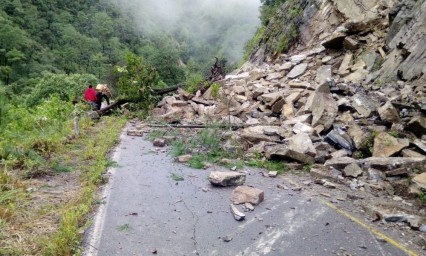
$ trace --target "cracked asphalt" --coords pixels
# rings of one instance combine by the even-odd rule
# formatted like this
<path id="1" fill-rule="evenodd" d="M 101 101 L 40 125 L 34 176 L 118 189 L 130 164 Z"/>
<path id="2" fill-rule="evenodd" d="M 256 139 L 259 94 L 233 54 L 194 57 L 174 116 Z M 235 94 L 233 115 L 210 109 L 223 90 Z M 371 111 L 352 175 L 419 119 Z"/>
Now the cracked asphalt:
<path id="1" fill-rule="evenodd" d="M 113 157 L 119 166 L 109 170 L 110 180 L 103 193 L 104 204 L 100 206 L 92 226 L 86 234 L 84 255 L 162 255 L 296 255 L 406 255 L 405 252 L 377 238 L 374 234 L 341 215 L 318 200 L 298 191 L 279 189 L 276 184 L 281 184 L 290 188 L 294 186 L 284 179 L 262 177 L 259 171 L 248 168 L 244 169 L 247 173 L 247 185 L 265 190 L 265 200 L 252 212 L 247 212 L 245 221 L 237 222 L 230 213 L 230 196 L 233 188 L 216 188 L 211 186 L 207 179 L 209 172 L 216 169 L 196 170 L 174 162 L 166 149 L 155 149 L 150 142 L 140 137 L 132 137 L 122 134 L 121 141 Z M 173 175 L 183 177 L 183 181 L 172 180 Z M 233 239 L 227 243 L 222 238 L 227 236 Z"/>

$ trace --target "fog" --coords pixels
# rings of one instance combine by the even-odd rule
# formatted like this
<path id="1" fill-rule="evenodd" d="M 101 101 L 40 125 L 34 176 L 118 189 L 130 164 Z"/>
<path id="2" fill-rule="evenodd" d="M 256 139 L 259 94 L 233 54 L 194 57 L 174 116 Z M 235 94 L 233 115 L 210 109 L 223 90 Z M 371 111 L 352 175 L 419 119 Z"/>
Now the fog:
<path id="1" fill-rule="evenodd" d="M 240 60 L 243 54 L 243 48 L 245 44 L 254 34 L 256 29 L 260 25 L 259 16 L 259 12 L 260 0 L 109 0 L 136 19 L 136 29 L 147 35 L 161 31 L 189 41 L 189 45 L 196 45 L 205 44 L 205 46 L 221 49 L 222 53 L 231 61 L 236 61 Z"/>

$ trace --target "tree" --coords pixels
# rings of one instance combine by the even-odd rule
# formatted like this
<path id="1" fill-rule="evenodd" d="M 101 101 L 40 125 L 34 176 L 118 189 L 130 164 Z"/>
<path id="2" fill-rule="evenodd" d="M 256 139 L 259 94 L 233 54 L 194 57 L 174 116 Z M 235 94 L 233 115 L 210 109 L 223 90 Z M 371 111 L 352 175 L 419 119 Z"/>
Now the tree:
<path id="1" fill-rule="evenodd" d="M 120 99 L 124 99 L 138 104 L 140 108 L 146 111 L 152 108 L 157 98 L 154 94 L 155 85 L 159 83 L 159 77 L 156 70 L 145 62 L 142 58 L 130 53 L 126 54 L 127 65 L 123 67 L 118 66 L 114 69 L 118 77 L 118 91 Z"/>

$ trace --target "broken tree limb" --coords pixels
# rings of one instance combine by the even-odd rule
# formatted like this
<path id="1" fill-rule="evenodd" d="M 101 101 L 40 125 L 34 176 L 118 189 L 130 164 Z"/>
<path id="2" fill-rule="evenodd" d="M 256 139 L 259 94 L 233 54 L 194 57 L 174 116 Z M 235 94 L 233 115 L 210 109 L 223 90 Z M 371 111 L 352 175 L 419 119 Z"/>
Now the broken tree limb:
<path id="1" fill-rule="evenodd" d="M 247 127 L 247 125 L 233 125 L 225 124 L 205 125 L 184 125 L 170 124 L 164 125 L 166 124 L 148 124 L 149 127 L 163 128 L 167 127 L 172 128 L 189 129 L 200 128 L 200 129 L 205 128 L 213 128 L 211 127 L 218 128 L 230 128 L 234 130 L 235 130 Z"/>
<path id="2" fill-rule="evenodd" d="M 168 87 L 160 89 L 154 89 L 154 94 L 159 95 L 163 95 L 168 93 L 171 92 L 175 91 L 184 86 L 185 86 L 185 83 L 181 83 Z"/>
<path id="3" fill-rule="evenodd" d="M 126 99 L 121 99 L 109 105 L 102 109 L 97 111 L 97 112 L 99 115 L 103 115 L 110 111 L 111 110 L 115 108 L 117 108 L 125 104 L 125 103 L 132 102 Z"/>

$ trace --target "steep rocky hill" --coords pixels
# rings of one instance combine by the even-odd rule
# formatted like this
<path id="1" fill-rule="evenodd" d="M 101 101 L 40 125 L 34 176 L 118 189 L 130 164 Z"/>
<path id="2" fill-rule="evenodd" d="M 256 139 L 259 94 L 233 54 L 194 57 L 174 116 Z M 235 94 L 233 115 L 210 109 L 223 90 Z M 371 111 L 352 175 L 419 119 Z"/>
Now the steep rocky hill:
<path id="1" fill-rule="evenodd" d="M 267 26 L 263 37 L 251 56 L 250 61 L 218 83 L 220 88 L 213 86 L 204 93 L 199 92 L 193 96 L 181 90 L 177 95 L 165 97 L 154 112 L 156 116 L 167 122 L 193 123 L 202 124 L 212 120 L 242 127 L 230 136 L 224 148 L 230 150 L 239 147 L 245 150 L 247 155 L 262 155 L 268 159 L 285 160 L 295 168 L 311 167 L 311 173 L 322 184 L 332 181 L 345 185 L 351 193 L 365 193 L 383 198 L 398 201 L 402 198 L 423 198 L 426 187 L 426 74 L 426 5 L 426 1 L 359 0 L 355 1 L 337 0 L 292 0 L 286 2 Z M 368 208 L 380 209 L 377 214 L 381 216 L 403 212 L 411 215 L 403 220 L 408 221 L 413 229 L 426 231 L 426 222 L 415 216 L 426 216 L 426 212 L 417 201 L 409 202 L 404 201 L 399 208 L 385 209 L 377 203 L 367 202 Z"/>

